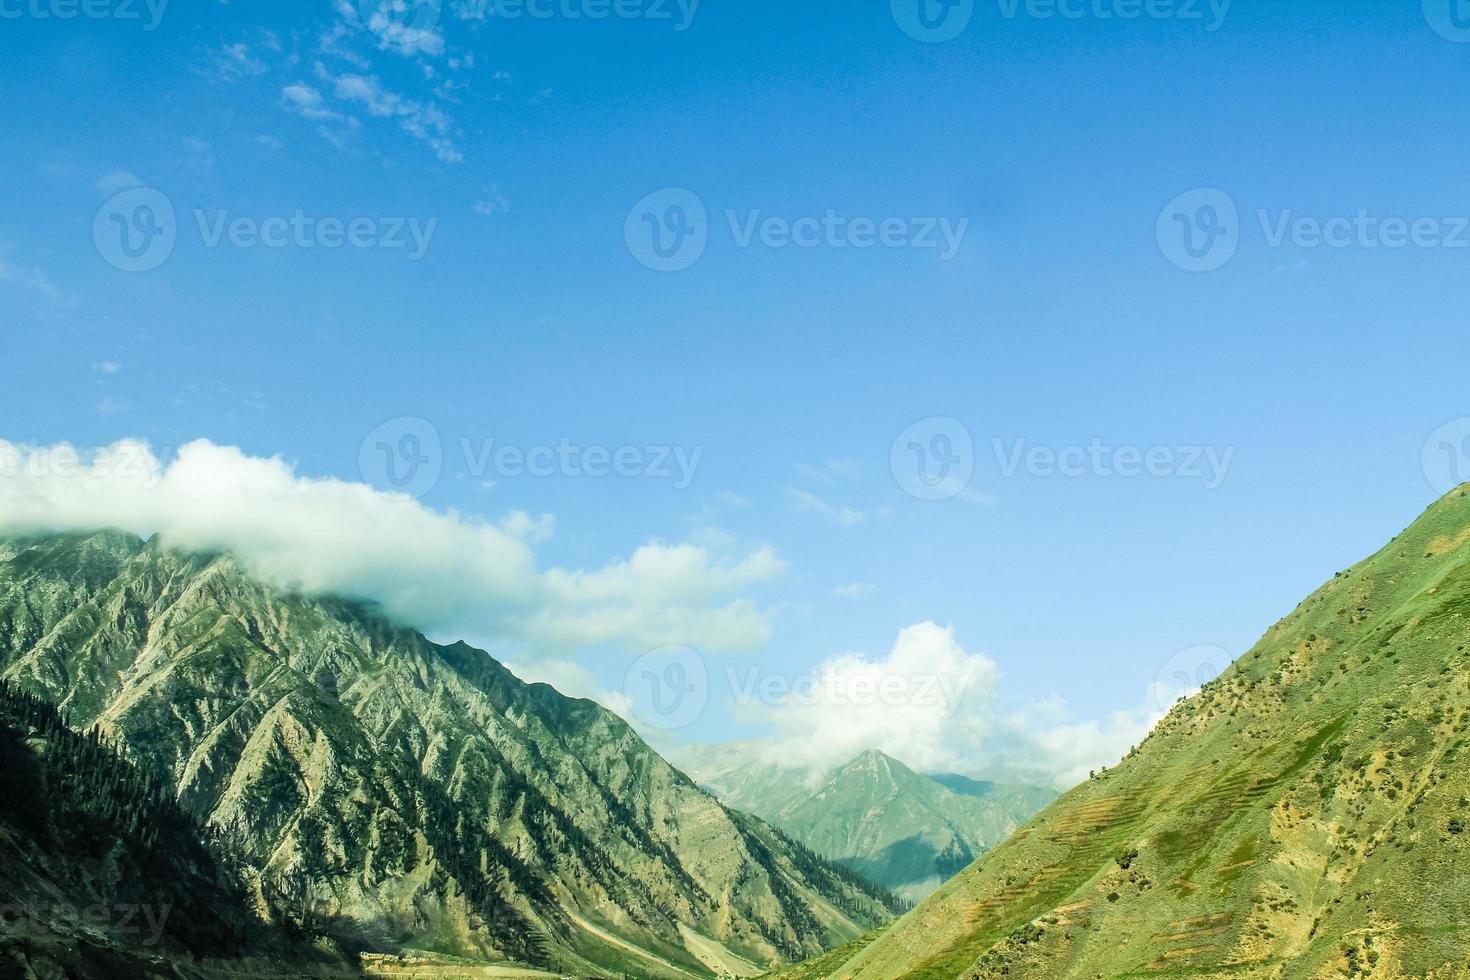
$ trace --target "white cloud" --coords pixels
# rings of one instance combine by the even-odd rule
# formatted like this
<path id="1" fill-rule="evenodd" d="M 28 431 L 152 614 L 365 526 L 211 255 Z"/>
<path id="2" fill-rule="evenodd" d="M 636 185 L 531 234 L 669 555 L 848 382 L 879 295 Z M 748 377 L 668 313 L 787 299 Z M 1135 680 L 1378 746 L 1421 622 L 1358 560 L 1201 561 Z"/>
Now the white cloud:
<path id="1" fill-rule="evenodd" d="M 97 373 L 105 375 L 114 375 L 120 373 L 122 369 L 122 365 L 114 361 L 101 361 L 93 363 L 93 368 Z"/>
<path id="2" fill-rule="evenodd" d="M 452 124 L 448 115 L 436 105 L 405 98 L 385 88 L 375 75 L 344 74 L 332 79 L 336 98 L 363 105 L 371 116 L 396 119 L 400 127 L 415 139 L 428 144 L 442 162 L 451 163 L 461 162 L 463 157 L 451 138 Z"/>
<path id="3" fill-rule="evenodd" d="M 365 20 L 365 26 L 378 37 L 380 49 L 394 51 L 405 56 L 428 55 L 436 58 L 445 52 L 445 42 L 436 25 L 415 23 L 414 13 L 418 4 L 409 0 L 384 0 L 381 4 L 375 6 Z"/>
<path id="4" fill-rule="evenodd" d="M 127 441 L 84 453 L 69 446 L 26 447 L 0 441 L 0 533 L 115 527 L 144 535 L 159 534 L 163 543 L 185 549 L 230 551 L 254 574 L 280 587 L 374 600 L 399 620 L 440 635 L 484 634 L 504 638 L 537 657 L 601 643 L 641 651 L 668 642 L 711 650 L 743 650 L 769 637 L 767 614 L 742 593 L 782 573 L 785 564 L 767 547 L 744 556 L 716 553 L 708 546 L 649 542 L 629 557 L 596 570 L 538 569 L 534 547 L 552 532 L 551 518 L 514 514 L 497 525 L 453 512 L 439 513 L 408 497 L 379 492 L 367 485 L 301 476 L 281 458 L 260 458 L 203 440 L 186 445 L 165 465 L 141 442 Z"/>
<path id="5" fill-rule="evenodd" d="M 105 194 L 115 194 L 125 190 L 141 186 L 142 182 L 130 172 L 124 169 L 116 169 L 99 179 L 94 187 Z"/>
<path id="6" fill-rule="evenodd" d="M 927 772 L 953 768 L 962 761 L 955 733 L 967 725 L 967 707 L 991 698 L 1000 675 L 996 664 L 986 656 L 964 652 L 951 629 L 925 622 L 902 630 L 888 656 L 876 660 L 861 653 L 846 653 L 826 660 L 810 676 L 793 683 L 791 693 L 754 707 L 757 718 L 764 714 L 775 730 L 776 753 L 792 766 L 826 769 L 846 761 L 868 749 L 877 748 Z M 737 681 L 737 703 L 745 685 Z"/>
<path id="7" fill-rule="evenodd" d="M 214 76 L 225 81 L 233 81 L 245 77 L 263 74 L 268 70 L 265 63 L 253 55 L 248 45 L 243 42 L 224 46 L 210 53 L 210 68 Z"/>
<path id="8" fill-rule="evenodd" d="M 736 704 L 748 721 L 767 724 L 773 733 L 762 748 L 762 757 L 773 765 L 824 772 L 871 748 L 880 750 L 921 771 L 979 774 L 1065 788 L 1085 778 L 1089 770 L 1113 764 L 1146 735 L 1159 718 L 1146 710 L 1117 713 L 1103 721 L 1073 719 L 1060 699 L 1036 700 L 1009 714 L 1000 703 L 1000 669 L 989 657 L 964 651 L 951 628 L 927 622 L 902 629 L 891 651 L 881 659 L 850 652 L 829 659 L 788 687 L 762 690 L 758 672 L 736 670 L 731 677 Z"/>
<path id="9" fill-rule="evenodd" d="M 338 120 L 342 118 L 341 114 L 325 107 L 322 95 L 317 89 L 304 83 L 295 83 L 282 88 L 282 97 L 288 108 L 307 119 L 318 120 Z"/>
<path id="10" fill-rule="evenodd" d="M 485 197 L 475 203 L 472 208 L 475 213 L 487 217 L 510 212 L 510 204 L 494 183 L 484 189 Z"/>

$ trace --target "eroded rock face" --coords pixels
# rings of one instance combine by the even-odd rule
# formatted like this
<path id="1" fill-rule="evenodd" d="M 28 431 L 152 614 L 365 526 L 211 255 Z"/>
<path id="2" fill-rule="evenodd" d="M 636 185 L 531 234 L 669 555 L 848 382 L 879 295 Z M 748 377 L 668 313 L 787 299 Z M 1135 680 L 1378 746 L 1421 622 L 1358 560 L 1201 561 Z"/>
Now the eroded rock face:
<path id="1" fill-rule="evenodd" d="M 374 942 L 405 941 L 468 954 L 633 968 L 641 973 L 706 972 L 681 936 L 680 923 L 758 964 L 796 959 L 855 936 L 889 916 L 881 898 L 750 816 L 727 810 L 653 752 L 621 719 L 590 702 L 567 699 L 545 685 L 526 685 L 486 654 L 465 645 L 439 646 L 355 603 L 281 593 L 252 579 L 228 556 L 182 556 L 122 533 L 57 535 L 0 545 L 0 671 L 10 681 L 61 704 L 75 726 L 100 725 L 134 761 L 173 780 L 180 800 L 218 829 L 243 859 L 261 911 Z"/>

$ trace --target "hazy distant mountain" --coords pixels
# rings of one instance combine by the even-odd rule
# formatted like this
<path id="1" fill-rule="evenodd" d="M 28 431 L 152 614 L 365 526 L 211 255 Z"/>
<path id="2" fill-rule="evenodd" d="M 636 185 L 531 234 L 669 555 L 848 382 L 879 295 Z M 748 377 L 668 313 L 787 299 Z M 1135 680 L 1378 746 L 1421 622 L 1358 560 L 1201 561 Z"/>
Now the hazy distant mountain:
<path id="1" fill-rule="evenodd" d="M 526 685 L 486 654 L 464 645 L 439 646 L 353 602 L 288 594 L 251 579 L 229 556 L 183 556 L 118 532 L 0 542 L 0 672 L 10 683 L 60 704 L 76 727 L 99 725 L 142 770 L 154 774 L 240 858 L 250 905 L 265 914 L 375 943 L 547 963 L 564 972 L 673 976 L 752 973 L 850 939 L 887 918 L 892 897 L 796 844 L 755 817 L 726 808 L 657 756 L 620 718 L 592 703 L 564 697 L 546 685 Z"/>
<path id="2" fill-rule="evenodd" d="M 1470 512 L 1470 493 L 1462 486 L 1379 553 L 1333 579 L 1297 607 L 1229 670 L 1174 710 L 1122 764 L 1073 790 L 890 928 L 781 975 L 789 977 L 940 978 L 1174 977 L 1217 978 L 1462 978 L 1470 975 Z"/>
<path id="3" fill-rule="evenodd" d="M 693 777 L 729 804 L 759 814 L 824 856 L 837 860 L 910 900 L 920 899 L 1005 837 L 1057 794 L 1032 787 L 1011 787 L 954 776 L 933 778 L 921 775 L 881 752 L 870 751 L 814 780 L 803 771 L 778 768 L 764 761 L 754 743 L 694 747 L 675 758 Z M 945 785 L 945 780 L 960 788 L 958 792 Z"/>

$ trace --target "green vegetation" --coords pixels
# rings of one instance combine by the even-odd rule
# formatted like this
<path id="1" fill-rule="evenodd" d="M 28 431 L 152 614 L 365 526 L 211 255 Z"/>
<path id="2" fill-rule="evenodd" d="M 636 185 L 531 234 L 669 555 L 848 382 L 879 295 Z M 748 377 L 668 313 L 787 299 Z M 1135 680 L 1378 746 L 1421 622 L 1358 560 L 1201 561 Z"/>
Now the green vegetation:
<path id="1" fill-rule="evenodd" d="M 1224 977 L 1461 977 L 1470 975 L 1470 775 L 1463 761 L 1470 730 L 1470 503 L 1463 487 L 1442 500 L 1380 553 L 1334 578 L 1277 625 L 1231 669 L 1175 709 L 1125 761 L 1068 793 L 861 950 L 804 964 L 795 976 L 885 978 Z"/>

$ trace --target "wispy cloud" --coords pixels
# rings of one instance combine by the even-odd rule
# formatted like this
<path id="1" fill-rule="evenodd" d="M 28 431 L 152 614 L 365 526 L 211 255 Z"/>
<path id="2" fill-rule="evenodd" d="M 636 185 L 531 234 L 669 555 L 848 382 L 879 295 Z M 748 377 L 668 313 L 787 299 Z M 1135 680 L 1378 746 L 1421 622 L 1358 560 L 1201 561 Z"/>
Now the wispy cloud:
<path id="1" fill-rule="evenodd" d="M 844 526 L 855 526 L 867 520 L 867 515 L 861 511 L 845 506 L 835 506 L 815 494 L 799 488 L 787 487 L 785 490 L 788 501 L 792 508 L 798 512 L 815 514 L 834 523 Z"/>
<path id="2" fill-rule="evenodd" d="M 507 199 L 499 191 L 496 185 L 490 184 L 484 191 L 484 197 L 473 205 L 472 210 L 477 214 L 488 217 L 510 212 L 510 205 Z"/>
<path id="3" fill-rule="evenodd" d="M 832 590 L 832 594 L 837 598 L 852 599 L 860 598 L 874 593 L 877 587 L 871 583 L 855 582 L 838 586 Z"/>
<path id="4" fill-rule="evenodd" d="M 343 115 L 326 107 L 321 92 L 312 86 L 302 82 L 298 82 L 284 87 L 281 93 L 283 101 L 290 110 L 307 119 L 321 121 L 334 121 L 344 119 Z"/>
<path id="5" fill-rule="evenodd" d="M 232 44 L 227 44 L 211 51 L 209 55 L 209 74 L 224 81 L 234 81 L 242 78 L 264 74 L 269 70 L 267 64 L 253 53 L 249 45 L 243 42 L 239 42 Z"/>
<path id="6" fill-rule="evenodd" d="M 12 260 L 13 245 L 0 241 L 0 282 L 12 284 L 33 292 L 53 301 L 65 302 L 66 298 L 60 289 L 42 269 L 33 265 L 18 264 Z"/>
<path id="7" fill-rule="evenodd" d="M 141 181 L 130 172 L 124 169 L 116 169 L 100 178 L 95 185 L 96 189 L 107 194 L 115 194 L 142 185 Z"/>
<path id="8" fill-rule="evenodd" d="M 336 98 L 365 107 L 370 116 L 395 119 L 402 130 L 417 140 L 430 146 L 437 158 L 446 163 L 458 163 L 464 159 L 451 137 L 453 125 L 450 116 L 436 105 L 404 97 L 387 89 L 377 76 L 348 73 L 331 79 Z"/>

